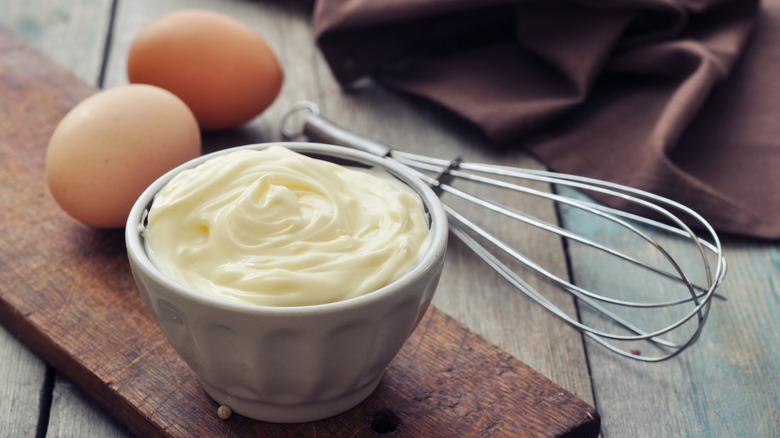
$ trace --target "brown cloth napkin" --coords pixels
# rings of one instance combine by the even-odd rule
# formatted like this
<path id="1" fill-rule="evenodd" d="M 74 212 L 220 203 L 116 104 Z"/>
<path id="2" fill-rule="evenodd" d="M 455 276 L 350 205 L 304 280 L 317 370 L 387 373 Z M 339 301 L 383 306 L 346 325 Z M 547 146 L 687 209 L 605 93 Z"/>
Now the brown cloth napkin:
<path id="1" fill-rule="evenodd" d="M 432 100 L 478 126 L 494 147 L 524 147 L 554 170 L 603 179 L 641 188 L 676 200 L 699 211 L 718 231 L 765 238 L 780 238 L 780 0 L 662 0 L 316 0 L 312 23 L 319 46 L 337 80 L 346 86 L 367 75 L 388 87 Z"/>

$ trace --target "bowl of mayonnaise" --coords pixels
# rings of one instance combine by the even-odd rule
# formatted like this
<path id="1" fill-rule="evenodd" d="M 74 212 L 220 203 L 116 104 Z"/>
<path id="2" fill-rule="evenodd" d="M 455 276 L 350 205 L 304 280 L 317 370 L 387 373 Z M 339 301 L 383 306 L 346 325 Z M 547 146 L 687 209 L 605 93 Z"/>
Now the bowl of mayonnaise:
<path id="1" fill-rule="evenodd" d="M 238 414 L 258 420 L 283 423 L 315 421 L 342 413 L 360 403 L 374 391 L 387 367 L 422 318 L 437 288 L 445 257 L 448 230 L 446 214 L 436 194 L 411 171 L 391 160 L 338 146 L 309 143 L 267 143 L 232 148 L 205 155 L 173 169 L 149 186 L 136 202 L 128 218 L 125 237 L 131 268 L 141 297 L 176 351 L 195 373 L 204 390 L 214 401 Z"/>

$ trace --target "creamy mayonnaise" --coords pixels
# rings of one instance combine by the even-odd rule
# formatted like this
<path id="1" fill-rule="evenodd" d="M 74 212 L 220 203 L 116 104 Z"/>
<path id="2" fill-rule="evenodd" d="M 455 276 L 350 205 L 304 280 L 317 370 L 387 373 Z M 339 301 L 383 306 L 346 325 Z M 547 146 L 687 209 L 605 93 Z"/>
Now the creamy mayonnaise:
<path id="1" fill-rule="evenodd" d="M 155 265 L 171 278 L 196 290 L 226 299 L 268 306 L 302 306 L 334 302 L 362 295 L 387 285 L 411 269 L 427 247 L 428 223 L 419 195 L 384 170 L 350 168 L 304 156 L 278 145 L 260 151 L 247 149 L 217 156 L 194 168 L 181 172 L 156 195 L 149 213 L 145 234 L 147 248 Z"/>

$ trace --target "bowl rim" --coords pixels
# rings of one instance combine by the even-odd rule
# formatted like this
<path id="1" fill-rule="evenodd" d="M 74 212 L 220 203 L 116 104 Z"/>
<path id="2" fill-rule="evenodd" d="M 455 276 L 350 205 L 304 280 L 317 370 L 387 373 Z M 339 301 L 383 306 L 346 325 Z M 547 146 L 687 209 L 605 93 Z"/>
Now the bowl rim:
<path id="1" fill-rule="evenodd" d="M 442 261 L 446 250 L 448 235 L 448 220 L 443 205 L 433 190 L 410 169 L 387 157 L 382 157 L 346 147 L 320 143 L 279 141 L 250 144 L 227 148 L 199 156 L 180 165 L 162 175 L 146 188 L 134 203 L 128 216 L 125 230 L 126 250 L 134 269 L 153 279 L 175 294 L 203 305 L 236 312 L 250 314 L 298 315 L 315 313 L 319 314 L 335 312 L 372 303 L 380 300 L 420 278 Z M 420 197 L 430 217 L 430 242 L 425 253 L 412 269 L 388 285 L 357 297 L 329 303 L 300 306 L 266 306 L 245 302 L 231 301 L 200 292 L 171 279 L 161 272 L 148 256 L 142 237 L 143 222 L 155 195 L 179 172 L 196 166 L 214 157 L 245 149 L 263 150 L 272 146 L 282 146 L 299 153 L 312 154 L 357 162 L 363 164 L 381 167 L 412 188 Z"/>

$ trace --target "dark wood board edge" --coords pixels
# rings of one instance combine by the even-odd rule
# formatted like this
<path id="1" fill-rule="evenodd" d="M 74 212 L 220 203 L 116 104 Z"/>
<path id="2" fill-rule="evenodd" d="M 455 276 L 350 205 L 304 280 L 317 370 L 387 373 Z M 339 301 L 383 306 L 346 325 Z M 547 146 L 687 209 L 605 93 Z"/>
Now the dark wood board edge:
<path id="1" fill-rule="evenodd" d="M 161 437 L 218 435 L 251 436 L 337 436 L 347 433 L 353 434 L 361 429 L 371 437 L 373 423 L 389 416 L 398 422 L 394 436 L 427 437 L 434 431 L 441 436 L 528 436 L 596 437 L 600 429 L 600 416 L 593 408 L 434 307 L 430 308 L 426 316 L 387 371 L 380 386 L 366 401 L 344 414 L 317 422 L 301 424 L 276 424 L 260 422 L 237 416 L 223 422 L 216 417 L 217 406 L 200 388 L 191 372 L 181 363 L 175 385 L 166 385 L 166 376 L 160 375 L 161 380 L 137 379 L 138 375 L 148 375 L 149 367 L 160 361 L 160 357 L 175 355 L 165 341 L 152 356 L 125 366 L 125 371 L 111 382 L 99 376 L 59 343 L 42 331 L 26 316 L 0 301 L 0 322 L 26 345 L 69 378 L 136 435 Z M 152 394 L 156 387 L 163 390 L 146 403 L 146 410 L 139 406 L 139 399 Z M 185 418 L 200 418 L 201 421 L 181 422 Z"/>

